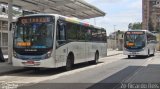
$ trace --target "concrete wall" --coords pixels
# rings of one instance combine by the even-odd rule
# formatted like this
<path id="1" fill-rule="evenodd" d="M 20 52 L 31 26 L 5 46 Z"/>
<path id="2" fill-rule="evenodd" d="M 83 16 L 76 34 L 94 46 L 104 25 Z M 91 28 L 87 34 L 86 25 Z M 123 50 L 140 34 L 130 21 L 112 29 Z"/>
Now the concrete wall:
<path id="1" fill-rule="evenodd" d="M 158 40 L 157 46 L 157 50 L 160 51 L 160 33 L 158 34 L 157 35 L 157 42 Z"/>
<path id="2" fill-rule="evenodd" d="M 108 39 L 108 49 L 112 49 L 123 50 L 123 39 L 120 39 L 116 41 L 112 39 Z"/>

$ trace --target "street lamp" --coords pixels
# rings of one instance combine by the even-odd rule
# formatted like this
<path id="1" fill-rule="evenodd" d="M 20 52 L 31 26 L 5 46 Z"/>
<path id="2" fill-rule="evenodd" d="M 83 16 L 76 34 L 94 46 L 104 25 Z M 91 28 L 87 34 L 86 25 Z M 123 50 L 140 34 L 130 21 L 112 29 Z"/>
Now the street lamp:
<path id="1" fill-rule="evenodd" d="M 115 50 L 117 47 L 117 42 L 116 37 L 117 39 L 116 29 L 116 25 L 114 25 L 114 29 L 115 35 Z"/>

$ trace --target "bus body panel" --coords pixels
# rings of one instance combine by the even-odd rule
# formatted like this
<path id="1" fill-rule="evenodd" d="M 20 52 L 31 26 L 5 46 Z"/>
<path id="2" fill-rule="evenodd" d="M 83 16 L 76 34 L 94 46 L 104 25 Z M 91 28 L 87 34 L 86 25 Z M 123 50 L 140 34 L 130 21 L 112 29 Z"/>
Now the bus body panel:
<path id="1" fill-rule="evenodd" d="M 71 42 L 67 43 L 60 47 L 56 49 L 56 60 L 60 60 L 55 63 L 61 62 L 62 63 L 61 66 L 65 66 L 66 64 L 67 58 L 70 52 L 71 53 L 72 52 L 74 56 L 74 59 L 77 59 L 73 61 L 76 63 L 78 63 L 82 61 L 82 60 L 79 59 L 84 59 L 85 57 L 85 48 L 84 50 L 85 46 L 85 43 L 83 42 Z"/>
<path id="2" fill-rule="evenodd" d="M 63 66 L 65 66 L 66 65 L 67 57 L 71 51 L 74 55 L 74 64 L 76 64 L 80 63 L 94 60 L 95 54 L 97 50 L 99 53 L 100 58 L 106 56 L 105 54 L 108 54 L 105 52 L 108 52 L 104 49 L 106 49 L 106 44 L 102 43 L 98 43 L 86 42 L 72 42 L 65 44 L 66 45 L 60 47 L 57 49 L 56 50 L 56 64 L 59 64 L 58 67 Z M 57 61 L 58 60 L 60 61 Z"/>

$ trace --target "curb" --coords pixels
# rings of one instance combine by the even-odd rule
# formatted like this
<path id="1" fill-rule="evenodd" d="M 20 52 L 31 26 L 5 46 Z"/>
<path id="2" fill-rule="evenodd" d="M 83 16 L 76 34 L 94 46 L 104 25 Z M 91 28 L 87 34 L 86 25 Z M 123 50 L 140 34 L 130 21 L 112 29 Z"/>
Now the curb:
<path id="1" fill-rule="evenodd" d="M 118 55 L 123 54 L 121 53 L 116 53 L 118 54 L 107 55 L 107 57 Z"/>

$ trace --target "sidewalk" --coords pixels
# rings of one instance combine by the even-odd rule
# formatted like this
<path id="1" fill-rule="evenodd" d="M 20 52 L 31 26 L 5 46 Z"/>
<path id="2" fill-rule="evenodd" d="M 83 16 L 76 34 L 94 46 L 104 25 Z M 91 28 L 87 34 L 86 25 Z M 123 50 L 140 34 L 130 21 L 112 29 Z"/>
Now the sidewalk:
<path id="1" fill-rule="evenodd" d="M 6 62 L 0 62 L 0 76 L 8 74 L 22 72 L 27 70 L 28 69 L 24 69 L 23 67 L 14 67 L 10 64 Z M 4 55 L 4 59 L 7 60 L 8 59 L 8 55 Z"/>
<path id="2" fill-rule="evenodd" d="M 25 69 L 22 67 L 14 67 L 10 64 L 6 63 L 0 63 L 0 76 L 1 76 L 14 73 L 24 72 L 28 70 L 30 69 Z"/>
<path id="3" fill-rule="evenodd" d="M 14 72 L 15 73 L 23 71 L 25 71 L 24 68 L 20 67 L 22 68 L 18 67 L 13 67 L 12 65 L 5 62 L 6 63 L 0 63 L 0 76 L 7 74 L 13 73 Z"/>
<path id="4" fill-rule="evenodd" d="M 123 51 L 121 51 L 115 50 L 109 49 L 107 51 L 107 57 L 111 56 L 118 55 L 123 53 Z"/>

